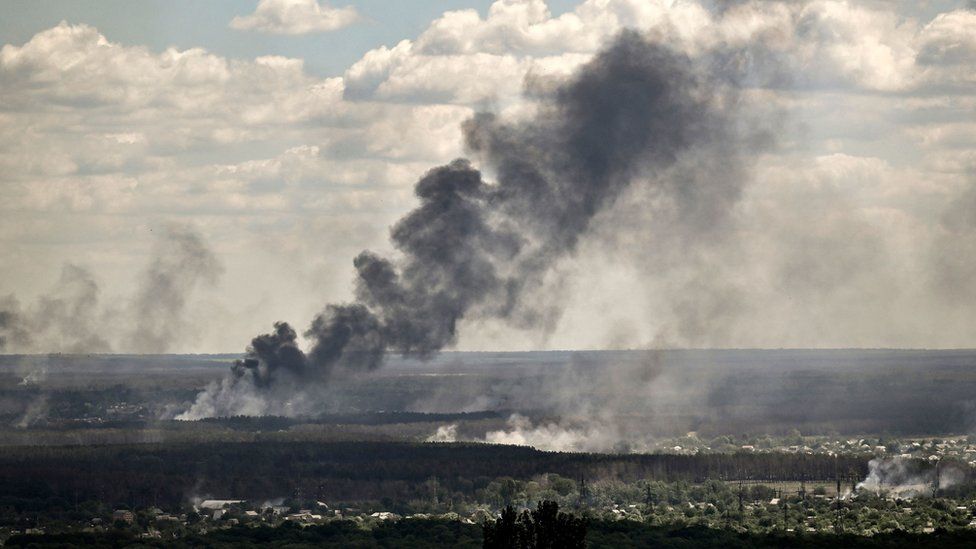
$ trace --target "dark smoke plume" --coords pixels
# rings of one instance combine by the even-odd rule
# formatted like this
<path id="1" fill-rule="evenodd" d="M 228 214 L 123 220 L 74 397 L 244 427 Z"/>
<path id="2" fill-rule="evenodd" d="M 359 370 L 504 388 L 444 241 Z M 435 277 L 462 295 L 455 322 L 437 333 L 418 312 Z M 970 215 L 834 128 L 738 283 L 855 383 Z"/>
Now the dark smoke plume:
<path id="1" fill-rule="evenodd" d="M 709 221 L 722 213 L 709 210 L 710 205 L 724 205 L 738 196 L 739 186 L 714 184 L 711 180 L 669 175 L 681 158 L 700 149 L 721 150 L 732 132 L 725 86 L 697 69 L 693 60 L 662 45 L 650 43 L 634 32 L 626 32 L 566 81 L 541 97 L 537 113 L 528 120 L 510 122 L 488 113 L 477 115 L 463 126 L 467 148 L 480 159 L 494 180 L 489 182 L 468 160 L 460 159 L 428 171 L 415 186 L 419 206 L 394 225 L 390 238 L 399 255 L 393 260 L 365 251 L 353 260 L 357 272 L 355 304 L 328 306 L 304 335 L 313 342 L 307 357 L 298 352 L 293 331 L 285 324 L 277 324 L 275 333 L 255 338 L 245 360 L 235 366 L 233 379 L 202 393 L 184 419 L 241 412 L 234 392 L 246 394 L 253 405 L 254 386 L 270 386 L 280 379 L 325 380 L 336 370 L 369 370 L 380 366 L 386 351 L 423 358 L 457 342 L 459 322 L 467 318 L 500 318 L 521 326 L 538 326 L 553 315 L 552 305 L 539 307 L 529 298 L 558 260 L 572 254 L 596 215 L 611 205 L 635 181 L 652 188 L 655 200 L 669 203 L 677 216 Z M 702 199 L 713 192 L 723 197 L 719 200 Z"/>
<path id="2" fill-rule="evenodd" d="M 275 332 L 255 337 L 248 348 L 246 357 L 235 362 L 233 370 L 236 377 L 250 377 L 254 384 L 258 386 L 267 386 L 270 382 L 270 372 L 278 370 L 288 371 L 296 375 L 302 375 L 307 358 L 297 345 L 297 334 L 288 323 L 278 322 L 274 324 Z"/>

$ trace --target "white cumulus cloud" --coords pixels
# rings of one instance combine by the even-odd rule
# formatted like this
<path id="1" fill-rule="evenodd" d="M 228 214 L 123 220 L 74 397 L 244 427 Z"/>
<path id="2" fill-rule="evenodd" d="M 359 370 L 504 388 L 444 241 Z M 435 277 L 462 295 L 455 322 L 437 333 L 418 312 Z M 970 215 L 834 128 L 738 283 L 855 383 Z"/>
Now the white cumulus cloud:
<path id="1" fill-rule="evenodd" d="M 237 16 L 230 23 L 230 27 L 239 30 L 251 30 L 274 34 L 297 35 L 333 31 L 351 25 L 361 18 L 354 6 L 334 7 L 327 2 L 320 2 L 316 0 L 260 0 L 254 13 L 244 16 Z"/>
<path id="2" fill-rule="evenodd" d="M 244 59 L 194 47 L 161 49 L 119 42 L 90 25 L 60 23 L 18 43 L 0 44 L 0 259 L 0 292 L 29 297 L 53 283 L 64 257 L 79 257 L 111 288 L 128 283 L 124 274 L 137 267 L 149 229 L 173 218 L 192 218 L 228 265 L 221 291 L 227 294 L 220 338 L 202 342 L 199 350 L 225 351 L 237 348 L 272 318 L 288 318 L 300 325 L 324 302 L 344 299 L 350 292 L 351 258 L 362 249 L 387 246 L 387 228 L 415 203 L 411 186 L 425 170 L 466 153 L 459 125 L 480 108 L 518 117 L 622 29 L 633 28 L 698 60 L 712 56 L 743 80 L 742 111 L 773 114 L 764 118 L 780 144 L 756 164 L 756 176 L 733 213 L 740 245 L 711 250 L 698 267 L 658 245 L 645 262 L 598 255 L 613 238 L 625 249 L 651 250 L 642 235 L 667 235 L 667 223 L 650 219 L 625 232 L 618 222 L 648 217 L 639 200 L 606 217 L 607 229 L 566 266 L 572 295 L 561 325 L 545 342 L 501 325 L 463 331 L 462 348 L 605 346 L 610 331 L 615 346 L 665 341 L 678 345 L 809 345 L 808 333 L 836 345 L 970 345 L 976 318 L 961 299 L 936 301 L 930 286 L 949 280 L 976 280 L 969 243 L 976 228 L 945 224 L 945 210 L 954 202 L 975 197 L 976 136 L 976 11 L 958 9 L 922 18 L 878 0 L 747 1 L 723 3 L 687 0 L 579 0 L 575 8 L 555 15 L 544 0 L 496 0 L 486 12 L 447 11 L 414 36 L 367 52 L 340 76 L 321 78 L 307 71 L 302 59 L 269 55 Z M 234 19 L 233 28 L 293 34 L 338 28 L 357 18 L 355 10 L 312 0 L 262 0 L 254 13 Z M 677 329 L 658 337 L 657 326 L 710 318 L 716 329 L 687 338 Z M 670 295 L 702 295 L 707 289 L 716 298 L 698 311 L 671 311 Z M 615 311 L 605 330 L 592 330 L 592 311 Z M 929 263 L 945 262 L 947 275 L 930 282 Z M 732 288 L 708 286 L 710 272 L 721 272 Z M 811 261 L 806 249 L 831 252 L 831 261 Z M 727 295 L 754 306 L 744 311 L 728 305 Z M 964 282 L 965 296 L 976 296 L 976 283 Z"/>

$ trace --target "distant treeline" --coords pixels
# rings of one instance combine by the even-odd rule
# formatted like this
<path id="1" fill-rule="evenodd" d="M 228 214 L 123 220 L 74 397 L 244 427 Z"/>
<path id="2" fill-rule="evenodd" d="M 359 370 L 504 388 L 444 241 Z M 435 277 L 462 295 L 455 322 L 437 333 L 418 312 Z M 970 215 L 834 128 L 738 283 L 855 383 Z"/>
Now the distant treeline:
<path id="1" fill-rule="evenodd" d="M 152 445 L 29 447 L 6 448 L 0 456 L 0 513 L 8 506 L 20 513 L 31 508 L 72 507 L 89 500 L 132 507 L 160 506 L 170 508 L 182 505 L 195 496 L 256 500 L 291 496 L 297 493 L 332 502 L 369 501 L 405 501 L 429 497 L 429 480 L 435 479 L 440 491 L 457 501 L 471 501 L 494 479 L 505 477 L 525 479 L 552 472 L 569 478 L 634 480 L 645 479 L 698 482 L 706 479 L 823 480 L 838 476 L 863 478 L 867 471 L 867 458 L 780 454 L 642 455 L 604 455 L 544 452 L 525 447 L 491 445 L 376 442 L 254 442 Z"/>
<path id="2" fill-rule="evenodd" d="M 205 423 L 210 423 L 241 430 L 260 430 L 283 429 L 302 424 L 349 425 L 378 425 L 431 422 L 474 421 L 485 419 L 495 419 L 508 417 L 513 412 L 505 411 L 492 411 L 445 413 L 432 413 L 397 411 L 389 412 L 372 412 L 333 414 L 326 414 L 309 418 L 294 418 L 279 416 L 240 416 L 216 418 L 205 418 L 198 421 Z"/>
<path id="3" fill-rule="evenodd" d="M 492 411 L 445 413 L 395 412 L 367 412 L 336 414 L 326 414 L 314 417 L 252 416 L 241 416 L 199 419 L 194 423 L 206 426 L 228 428 L 236 431 L 255 432 L 285 430 L 298 425 L 313 425 L 336 426 L 347 425 L 372 426 L 420 423 L 442 423 L 491 419 L 503 419 L 512 415 L 511 411 Z M 46 418 L 36 426 L 51 431 L 101 430 L 118 429 L 138 430 L 151 428 L 188 430 L 192 424 L 185 421 L 152 419 L 108 419 L 100 418 L 96 421 L 85 419 L 77 419 L 56 417 L 52 419 Z M 13 424 L 21 413 L 4 415 L 0 413 L 0 425 L 5 420 Z M 61 406 L 68 400 L 57 401 Z M 55 393 L 55 397 L 64 396 Z M 0 398 L 4 397 L 0 390 Z"/>

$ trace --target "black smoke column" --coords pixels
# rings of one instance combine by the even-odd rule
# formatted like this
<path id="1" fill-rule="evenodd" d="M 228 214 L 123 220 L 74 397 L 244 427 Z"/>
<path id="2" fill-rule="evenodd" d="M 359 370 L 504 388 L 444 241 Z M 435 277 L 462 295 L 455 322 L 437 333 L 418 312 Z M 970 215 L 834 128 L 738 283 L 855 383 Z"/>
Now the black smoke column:
<path id="1" fill-rule="evenodd" d="M 298 353 L 292 331 L 270 335 L 271 358 L 262 355 L 256 338 L 242 369 L 255 371 L 255 382 L 265 384 L 275 381 L 275 370 L 283 368 L 307 380 L 324 381 L 336 370 L 371 370 L 381 365 L 385 351 L 426 358 L 457 341 L 459 323 L 466 318 L 501 318 L 522 326 L 534 327 L 554 316 L 537 312 L 529 298 L 558 260 L 573 253 L 595 217 L 635 183 L 649 186 L 658 202 L 671 205 L 677 218 L 709 220 L 738 198 L 742 181 L 734 176 L 720 182 L 710 178 L 675 177 L 670 173 L 685 155 L 709 151 L 735 173 L 738 168 L 727 106 L 735 103 L 718 99 L 731 90 L 707 76 L 693 60 L 662 45 L 650 43 L 635 32 L 625 32 L 573 76 L 540 99 L 537 115 L 511 123 L 491 114 L 479 114 L 464 124 L 465 142 L 495 180 L 488 181 L 465 159 L 429 170 L 415 186 L 420 205 L 393 226 L 390 237 L 398 253 L 392 260 L 364 251 L 353 261 L 358 274 L 355 304 L 329 305 L 305 334 L 313 343 L 307 358 Z M 201 395 L 200 401 L 234 403 L 233 395 Z M 185 417 L 229 413 L 233 410 L 191 410 Z M 283 348 L 289 348 L 288 360 L 278 359 Z"/>

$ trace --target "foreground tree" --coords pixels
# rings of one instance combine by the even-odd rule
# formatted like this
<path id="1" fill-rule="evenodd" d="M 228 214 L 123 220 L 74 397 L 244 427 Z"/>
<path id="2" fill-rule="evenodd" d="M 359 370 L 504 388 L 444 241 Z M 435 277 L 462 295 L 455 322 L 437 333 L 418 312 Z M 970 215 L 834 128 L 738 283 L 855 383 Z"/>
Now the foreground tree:
<path id="1" fill-rule="evenodd" d="M 486 549 L 530 549 L 581 548 L 586 547 L 587 520 L 568 513 L 559 512 L 557 503 L 553 501 L 542 501 L 534 511 L 523 511 L 519 516 L 511 506 L 504 508 L 501 517 L 492 522 L 488 522 L 483 525 L 484 541 L 482 546 Z"/>

